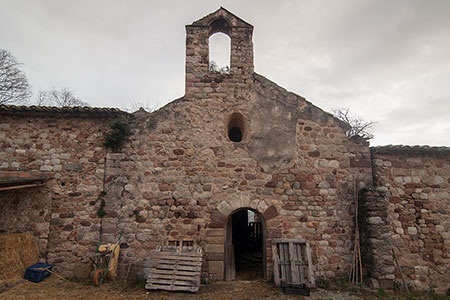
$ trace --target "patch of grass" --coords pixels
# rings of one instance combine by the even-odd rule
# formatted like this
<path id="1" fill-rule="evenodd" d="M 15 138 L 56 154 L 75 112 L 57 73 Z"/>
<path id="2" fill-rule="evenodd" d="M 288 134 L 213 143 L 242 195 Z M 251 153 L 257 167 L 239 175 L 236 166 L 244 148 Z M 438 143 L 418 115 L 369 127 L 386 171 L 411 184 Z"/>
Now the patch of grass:
<path id="1" fill-rule="evenodd" d="M 408 294 L 406 299 L 409 300 L 417 300 L 416 296 L 412 294 L 409 295 Z"/>
<path id="2" fill-rule="evenodd" d="M 201 284 L 204 285 L 208 285 L 208 286 L 212 284 L 212 280 L 208 278 L 204 277 L 202 277 L 201 280 Z"/>
<path id="3" fill-rule="evenodd" d="M 441 296 L 441 294 L 437 294 L 434 289 L 432 289 L 428 291 L 428 294 L 432 300 L 449 300 L 450 298 L 450 297 L 442 294 Z"/>
<path id="4" fill-rule="evenodd" d="M 386 299 L 388 295 L 387 291 L 385 289 L 381 288 L 380 287 L 377 291 L 377 293 L 375 294 L 377 298 L 382 299 Z"/>
<path id="5" fill-rule="evenodd" d="M 128 281 L 128 287 L 131 288 L 136 289 L 134 288 L 144 289 L 146 284 L 146 280 L 144 279 L 133 279 Z"/>
<path id="6" fill-rule="evenodd" d="M 360 290 L 359 288 L 355 286 L 351 286 L 349 289 L 349 292 L 352 294 L 357 294 L 361 291 Z"/>
<path id="7" fill-rule="evenodd" d="M 331 282 L 327 279 L 323 277 L 319 277 L 316 282 L 317 286 L 318 287 L 324 289 L 330 289 L 331 285 Z"/>

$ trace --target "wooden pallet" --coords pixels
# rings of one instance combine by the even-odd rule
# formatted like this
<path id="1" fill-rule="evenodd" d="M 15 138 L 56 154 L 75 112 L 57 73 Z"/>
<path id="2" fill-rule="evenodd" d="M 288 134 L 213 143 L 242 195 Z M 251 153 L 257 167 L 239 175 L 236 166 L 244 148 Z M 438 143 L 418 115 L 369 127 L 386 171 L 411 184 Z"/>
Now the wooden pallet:
<path id="1" fill-rule="evenodd" d="M 310 247 L 308 242 L 297 239 L 274 239 L 272 242 L 272 248 L 274 267 L 274 280 L 277 286 L 282 282 L 289 284 L 294 284 L 298 285 L 305 284 L 311 288 L 315 284 L 311 259 Z"/>
<path id="2" fill-rule="evenodd" d="M 200 278 L 203 255 L 200 248 L 189 250 L 183 250 L 183 247 L 172 248 L 166 247 L 163 249 L 158 249 L 155 253 L 152 259 L 152 263 L 147 280 L 146 289 L 155 290 L 184 291 L 197 292 L 200 286 Z"/>

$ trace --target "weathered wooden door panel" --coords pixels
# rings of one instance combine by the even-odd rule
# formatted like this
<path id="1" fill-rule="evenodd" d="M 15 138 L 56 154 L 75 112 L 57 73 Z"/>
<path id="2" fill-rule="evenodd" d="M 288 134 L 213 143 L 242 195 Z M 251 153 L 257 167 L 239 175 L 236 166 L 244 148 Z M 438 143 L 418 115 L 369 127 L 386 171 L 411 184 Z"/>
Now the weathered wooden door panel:
<path id="1" fill-rule="evenodd" d="M 281 281 L 292 284 L 307 284 L 309 287 L 314 285 L 314 280 L 309 243 L 298 239 L 276 239 L 272 241 L 272 247 L 274 267 L 274 280 L 276 285 L 280 285 Z"/>

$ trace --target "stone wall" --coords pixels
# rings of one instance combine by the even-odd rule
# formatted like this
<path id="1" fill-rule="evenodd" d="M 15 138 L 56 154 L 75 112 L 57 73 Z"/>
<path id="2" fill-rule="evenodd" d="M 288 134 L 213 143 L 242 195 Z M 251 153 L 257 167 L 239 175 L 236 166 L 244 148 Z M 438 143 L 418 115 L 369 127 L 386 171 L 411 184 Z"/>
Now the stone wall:
<path id="1" fill-rule="evenodd" d="M 389 202 L 385 187 L 380 187 L 374 190 L 373 188 L 363 189 L 359 192 L 359 227 L 361 232 L 360 241 L 363 266 L 363 273 L 368 283 L 377 288 L 380 287 L 386 289 L 393 289 L 395 276 L 394 273 L 394 260 L 392 251 L 391 232 L 390 221 L 388 212 Z"/>
<path id="2" fill-rule="evenodd" d="M 122 230 L 121 263 L 138 262 L 150 257 L 156 247 L 170 238 L 191 239 L 204 248 L 206 261 L 205 268 L 215 280 L 224 277 L 224 250 L 230 216 L 240 209 L 250 209 L 256 212 L 264 222 L 266 275 L 269 280 L 272 275 L 271 239 L 284 237 L 310 240 L 317 276 L 331 277 L 349 270 L 355 223 L 353 191 L 355 183 L 361 188 L 371 185 L 370 154 L 367 141 L 346 138 L 346 125 L 296 94 L 287 91 L 265 78 L 253 72 L 252 26 L 224 10 L 220 10 L 186 27 L 186 95 L 153 113 L 139 111 L 127 117 L 132 133 L 129 141 L 119 153 L 107 153 L 101 143 L 109 126 L 108 121 L 94 116 L 65 117 L 53 113 L 37 116 L 26 114 L 7 115 L 2 121 L 2 168 L 54 171 L 56 182 L 51 188 L 52 208 L 50 218 L 47 259 L 68 274 L 77 263 L 86 259 L 92 253 L 98 237 L 99 219 L 96 215 L 101 190 L 105 190 L 106 215 L 103 219 L 103 242 L 113 242 Z M 218 30 L 231 36 L 231 74 L 223 74 L 208 71 L 208 37 Z M 242 141 L 232 142 L 227 134 L 233 121 L 242 133 Z"/>
<path id="3" fill-rule="evenodd" d="M 58 271 L 73 277 L 73 270 L 81 261 L 85 262 L 95 249 L 98 237 L 99 219 L 95 213 L 99 205 L 97 199 L 103 188 L 104 171 L 106 150 L 102 143 L 106 132 L 110 130 L 110 122 L 115 114 L 98 112 L 102 109 L 85 110 L 48 108 L 21 109 L 14 107 L 3 107 L 0 111 L 0 151 L 1 170 L 27 170 L 52 171 L 54 179 L 47 182 L 46 187 L 0 192 L 0 230 L 7 232 L 32 231 L 39 239 L 41 258 L 57 265 Z"/>
<path id="4" fill-rule="evenodd" d="M 436 286 L 438 291 L 445 292 L 450 286 L 450 189 L 450 154 L 447 148 L 393 147 L 381 147 L 373 149 L 374 172 L 377 186 L 385 192 L 388 202 L 388 216 L 392 243 L 409 284 L 419 289 L 427 289 L 432 286 Z M 397 270 L 396 275 L 397 282 L 401 280 L 400 275 Z"/>
<path id="5" fill-rule="evenodd" d="M 130 115 L 115 110 L 95 108 L 23 108 L 0 106 L 0 169 L 52 171 L 55 178 L 44 187 L 0 193 L 0 231 L 31 231 L 40 238 L 41 253 L 63 273 L 72 277 L 96 250 L 100 220 L 96 213 L 102 199 L 106 202 L 102 242 L 115 242 L 122 231 L 120 259 L 121 269 L 133 262 L 132 277 L 146 273 L 148 260 L 158 246 L 170 239 L 190 239 L 202 247 L 205 254 L 204 271 L 217 281 L 224 278 L 226 265 L 225 244 L 230 235 L 229 220 L 235 211 L 252 209 L 264 223 L 266 276 L 272 279 L 272 238 L 299 238 L 310 242 L 316 277 L 332 277 L 350 271 L 355 227 L 355 208 L 354 189 L 364 191 L 360 200 L 363 254 L 369 272 L 384 288 L 399 278 L 394 272 L 391 246 L 398 250 L 400 261 L 410 282 L 420 289 L 436 283 L 441 291 L 449 286 L 450 219 L 448 214 L 450 177 L 448 155 L 438 151 L 419 151 L 407 152 L 376 149 L 371 153 L 366 140 L 346 137 L 347 125 L 297 95 L 289 92 L 253 71 L 252 26 L 222 8 L 186 27 L 186 95 L 151 113 L 140 110 Z M 231 73 L 223 74 L 208 70 L 208 37 L 219 30 L 231 37 Z M 113 118 L 124 117 L 131 130 L 130 139 L 119 152 L 106 151 L 102 143 Z M 230 128 L 238 129 L 242 137 L 234 142 L 229 134 Z"/>
<path id="6" fill-rule="evenodd" d="M 35 236 L 38 242 L 37 243 L 41 259 L 45 259 L 47 255 L 47 248 L 50 229 L 51 207 L 51 194 L 47 186 L 43 186 L 21 190 L 13 190 L 0 192 L 0 233 L 18 233 L 29 232 Z"/>
<path id="7" fill-rule="evenodd" d="M 228 82 L 234 80 L 220 74 L 208 74 L 209 77 L 220 76 L 223 81 L 201 85 L 210 92 L 196 102 L 184 97 L 151 114 L 139 110 L 130 121 L 133 134 L 121 153 L 108 154 L 106 174 L 107 212 L 104 222 L 105 230 L 113 233 L 114 228 L 123 228 L 125 245 L 122 252 L 124 260 L 139 260 L 150 256 L 158 245 L 170 238 L 191 238 L 205 249 L 208 270 L 215 279 L 222 279 L 224 274 L 224 246 L 228 219 L 238 209 L 249 208 L 260 214 L 265 222 L 267 273 L 270 279 L 272 267 L 271 239 L 282 237 L 301 238 L 311 241 L 318 276 L 331 277 L 350 268 L 350 253 L 354 231 L 354 212 L 353 185 L 355 181 L 363 187 L 371 184 L 370 154 L 367 142 L 347 138 L 342 124 L 330 115 L 314 107 L 302 98 L 281 88 L 259 75 L 255 75 L 255 82 L 244 89 Z M 230 116 L 237 112 L 245 118 L 246 134 L 240 143 L 231 142 L 227 135 L 227 122 Z M 271 127 L 287 134 L 277 134 L 271 130 L 265 131 L 264 122 L 267 110 L 280 113 L 272 113 Z M 256 152 L 261 150 L 276 149 L 281 145 L 292 145 L 292 150 L 281 153 L 274 151 Z M 256 110 L 262 103 L 266 110 Z M 295 107 L 298 111 L 288 115 Z M 317 261 L 316 252 L 321 257 Z"/>

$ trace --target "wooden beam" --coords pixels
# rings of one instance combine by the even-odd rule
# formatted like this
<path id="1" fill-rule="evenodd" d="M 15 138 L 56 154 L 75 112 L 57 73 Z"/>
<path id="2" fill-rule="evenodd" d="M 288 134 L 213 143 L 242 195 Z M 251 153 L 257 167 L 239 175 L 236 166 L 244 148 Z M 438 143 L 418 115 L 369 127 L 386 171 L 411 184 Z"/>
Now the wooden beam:
<path id="1" fill-rule="evenodd" d="M 14 190 L 17 189 L 28 188 L 44 186 L 44 184 L 42 183 L 38 183 L 34 184 L 30 184 L 20 185 L 12 186 L 0 187 L 0 191 Z"/>

